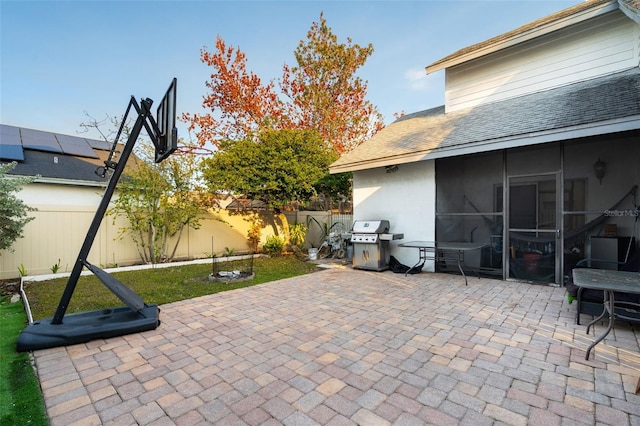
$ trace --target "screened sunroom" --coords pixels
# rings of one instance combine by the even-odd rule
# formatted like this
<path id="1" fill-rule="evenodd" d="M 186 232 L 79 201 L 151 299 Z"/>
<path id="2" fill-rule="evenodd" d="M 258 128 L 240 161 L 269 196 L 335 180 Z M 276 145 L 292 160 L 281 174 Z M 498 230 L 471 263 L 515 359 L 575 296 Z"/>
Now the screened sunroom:
<path id="1" fill-rule="evenodd" d="M 637 130 L 589 138 L 582 138 L 440 159 L 436 160 L 436 240 L 483 243 L 484 247 L 476 252 L 465 254 L 465 266 L 479 274 L 534 282 L 563 284 L 572 268 L 579 262 L 604 268 L 616 269 L 637 255 L 638 221 L 638 184 L 640 180 L 640 134 Z M 447 271 L 450 265 L 436 264 L 438 270 Z"/>

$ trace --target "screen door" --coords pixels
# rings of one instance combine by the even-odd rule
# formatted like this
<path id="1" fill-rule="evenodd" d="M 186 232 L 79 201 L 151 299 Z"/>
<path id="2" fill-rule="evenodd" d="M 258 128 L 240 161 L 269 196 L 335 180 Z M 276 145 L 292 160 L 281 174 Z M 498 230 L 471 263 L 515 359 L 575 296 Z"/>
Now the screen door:
<path id="1" fill-rule="evenodd" d="M 561 205 L 559 198 L 559 173 L 554 173 L 544 174 L 508 177 L 508 256 L 509 277 L 524 280 L 543 283 L 559 283 L 559 269 L 560 261 L 558 252 L 561 235 L 558 218 L 561 212 L 557 211 Z"/>

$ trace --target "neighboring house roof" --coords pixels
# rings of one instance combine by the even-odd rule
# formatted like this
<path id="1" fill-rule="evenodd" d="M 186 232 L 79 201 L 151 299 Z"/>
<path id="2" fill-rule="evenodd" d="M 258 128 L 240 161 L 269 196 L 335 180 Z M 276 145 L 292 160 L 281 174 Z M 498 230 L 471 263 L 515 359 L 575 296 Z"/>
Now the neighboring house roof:
<path id="1" fill-rule="evenodd" d="M 404 116 L 380 131 L 369 140 L 343 156 L 330 166 L 331 173 L 338 173 L 459 155 L 609 133 L 640 129 L 640 67 L 629 70 L 532 94 L 445 114 L 443 106 Z"/>
<path id="2" fill-rule="evenodd" d="M 17 165 L 9 174 L 31 176 L 40 175 L 39 182 L 55 182 L 63 184 L 88 185 L 104 186 L 109 179 L 98 176 L 95 172 L 99 166 L 103 166 L 111 148 L 111 144 L 103 141 L 36 130 L 0 124 L 0 162 L 16 161 Z"/>
<path id="3" fill-rule="evenodd" d="M 456 65 L 538 37 L 557 30 L 614 10 L 618 9 L 618 2 L 624 3 L 628 6 L 633 6 L 638 0 L 587 0 L 579 4 L 556 13 L 531 22 L 516 29 L 476 44 L 461 49 L 427 66 L 425 72 L 430 73 Z"/>
<path id="4" fill-rule="evenodd" d="M 259 200 L 248 199 L 243 197 L 237 197 L 239 198 L 234 197 L 234 200 L 227 205 L 226 208 L 228 210 L 262 210 L 266 209 L 266 205 L 263 201 Z"/>
<path id="5" fill-rule="evenodd" d="M 635 21 L 636 23 L 640 24 L 640 0 L 618 0 L 620 5 L 620 9 L 631 19 Z"/>

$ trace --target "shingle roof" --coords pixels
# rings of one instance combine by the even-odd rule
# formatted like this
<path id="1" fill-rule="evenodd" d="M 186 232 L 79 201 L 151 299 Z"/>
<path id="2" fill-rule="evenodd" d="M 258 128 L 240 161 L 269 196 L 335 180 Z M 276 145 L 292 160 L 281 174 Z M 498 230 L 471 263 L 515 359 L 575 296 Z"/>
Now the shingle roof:
<path id="1" fill-rule="evenodd" d="M 9 174 L 31 176 L 39 175 L 44 178 L 49 178 L 73 181 L 94 182 L 98 184 L 106 183 L 108 179 L 98 176 L 95 172 L 98 166 L 104 166 L 104 160 L 107 159 L 111 144 L 103 141 L 55 133 L 0 124 L 0 162 L 17 161 L 17 165 Z"/>
<path id="2" fill-rule="evenodd" d="M 333 173 L 381 166 L 380 162 L 400 164 L 424 159 L 428 156 L 432 158 L 457 155 L 465 148 L 479 152 L 497 149 L 496 142 L 511 138 L 529 139 L 546 132 L 558 133 L 564 130 L 627 117 L 640 117 L 640 69 L 636 67 L 629 70 L 549 90 L 445 114 L 443 106 L 404 116 L 380 131 L 369 140 L 343 156 L 330 166 Z M 638 118 L 635 128 L 640 128 L 640 118 Z"/>
<path id="3" fill-rule="evenodd" d="M 96 171 L 99 166 L 104 166 L 104 161 L 107 157 L 109 151 L 102 151 L 100 154 L 101 159 L 58 154 L 50 152 L 31 150 L 24 150 L 25 160 L 22 162 L 18 162 L 15 168 L 9 173 L 16 175 L 33 176 L 39 175 L 44 178 L 61 179 L 71 181 L 79 181 L 100 183 L 104 183 L 108 182 L 108 174 L 105 179 L 97 175 Z"/>

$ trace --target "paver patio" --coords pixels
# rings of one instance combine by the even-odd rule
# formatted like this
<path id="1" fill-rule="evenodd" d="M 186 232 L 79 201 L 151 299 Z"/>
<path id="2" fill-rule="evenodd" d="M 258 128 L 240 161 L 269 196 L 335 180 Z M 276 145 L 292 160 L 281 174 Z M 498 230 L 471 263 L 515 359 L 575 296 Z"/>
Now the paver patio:
<path id="1" fill-rule="evenodd" d="M 35 359 L 51 425 L 113 425 L 280 424 L 290 425 L 337 424 L 385 425 L 452 424 L 566 425 L 583 424 L 640 425 L 640 395 L 633 394 L 640 372 L 640 329 L 622 323 L 593 351 L 595 359 L 584 361 L 585 350 L 594 337 L 585 335 L 585 325 L 577 326 L 574 321 L 575 306 L 567 303 L 564 289 L 487 279 L 470 278 L 467 288 L 461 276 L 426 273 L 408 276 L 341 268 L 161 306 L 161 326 L 154 331 L 35 352 Z"/>

